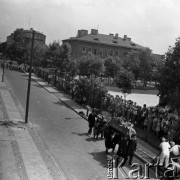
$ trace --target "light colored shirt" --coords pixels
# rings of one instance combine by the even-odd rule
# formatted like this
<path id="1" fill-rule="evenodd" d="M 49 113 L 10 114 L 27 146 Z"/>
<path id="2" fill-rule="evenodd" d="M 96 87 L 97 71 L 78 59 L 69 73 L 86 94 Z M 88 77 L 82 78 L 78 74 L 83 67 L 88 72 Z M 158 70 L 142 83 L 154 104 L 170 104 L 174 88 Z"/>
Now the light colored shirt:
<path id="1" fill-rule="evenodd" d="M 160 147 L 162 153 L 167 154 L 168 156 L 169 152 L 170 146 L 169 142 L 162 142 L 159 147 Z"/>
<path id="2" fill-rule="evenodd" d="M 170 152 L 174 155 L 176 156 L 180 154 L 179 149 L 179 145 L 174 145 L 174 146 L 170 148 Z"/>

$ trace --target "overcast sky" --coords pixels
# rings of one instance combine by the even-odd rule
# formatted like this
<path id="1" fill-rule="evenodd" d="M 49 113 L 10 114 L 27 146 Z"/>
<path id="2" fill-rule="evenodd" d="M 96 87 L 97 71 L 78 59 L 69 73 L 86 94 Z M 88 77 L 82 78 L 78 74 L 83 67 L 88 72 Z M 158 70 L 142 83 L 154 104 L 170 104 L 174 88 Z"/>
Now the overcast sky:
<path id="1" fill-rule="evenodd" d="M 29 29 L 31 27 L 38 31 L 39 31 L 46 35 L 46 45 L 55 40 L 61 40 L 76 36 L 78 29 L 85 29 L 89 31 L 92 29 L 97 29 L 97 27 L 100 34 L 118 33 L 121 38 L 125 35 L 131 38 L 133 42 L 140 44 L 153 50 L 153 53 L 163 54 L 168 51 L 168 47 L 174 45 L 176 38 L 180 36 L 180 25 L 179 21 L 180 17 L 180 0 L 0 0 L 0 41 L 6 41 L 6 37 L 17 28 Z"/>

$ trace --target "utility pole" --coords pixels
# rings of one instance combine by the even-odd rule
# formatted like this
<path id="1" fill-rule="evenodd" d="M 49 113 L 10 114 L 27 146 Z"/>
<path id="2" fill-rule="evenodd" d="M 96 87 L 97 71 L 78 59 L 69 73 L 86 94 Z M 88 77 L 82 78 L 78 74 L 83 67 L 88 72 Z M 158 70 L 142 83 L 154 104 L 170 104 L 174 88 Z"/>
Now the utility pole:
<path id="1" fill-rule="evenodd" d="M 32 32 L 32 42 L 31 46 L 30 61 L 29 73 L 28 84 L 27 94 L 26 107 L 25 122 L 26 123 L 28 123 L 28 119 L 29 105 L 30 92 L 31 84 L 31 77 L 32 67 L 33 53 L 34 43 L 35 31 L 32 29 L 31 28 Z"/>
<path id="2" fill-rule="evenodd" d="M 2 78 L 2 82 L 4 82 L 4 76 L 5 64 L 5 60 L 3 60 L 3 65 L 2 63 L 3 71 Z"/>

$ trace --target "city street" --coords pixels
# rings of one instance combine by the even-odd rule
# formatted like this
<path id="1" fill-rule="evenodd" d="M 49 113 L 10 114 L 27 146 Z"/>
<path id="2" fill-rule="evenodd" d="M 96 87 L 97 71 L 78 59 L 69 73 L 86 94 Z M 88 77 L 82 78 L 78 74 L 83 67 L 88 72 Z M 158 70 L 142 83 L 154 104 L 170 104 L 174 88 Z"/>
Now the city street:
<path id="1" fill-rule="evenodd" d="M 48 92 L 43 88 L 33 81 L 32 80 L 31 89 L 30 107 L 29 114 L 33 126 L 37 131 L 45 143 L 49 151 L 53 156 L 55 160 L 63 170 L 68 179 L 76 180 L 83 180 L 87 179 L 91 180 L 98 179 L 107 179 L 107 158 L 105 154 L 104 141 L 102 140 L 95 141 L 90 137 L 87 136 L 86 133 L 88 129 L 88 125 L 86 121 L 73 111 L 67 107 L 62 103 L 53 95 Z M 15 94 L 14 98 L 16 103 L 21 110 L 23 115 L 23 109 L 25 109 L 26 98 L 27 84 L 27 76 L 23 73 L 12 71 L 6 70 L 6 80 L 12 89 L 12 94 Z M 123 178 L 119 173 L 119 179 Z"/>

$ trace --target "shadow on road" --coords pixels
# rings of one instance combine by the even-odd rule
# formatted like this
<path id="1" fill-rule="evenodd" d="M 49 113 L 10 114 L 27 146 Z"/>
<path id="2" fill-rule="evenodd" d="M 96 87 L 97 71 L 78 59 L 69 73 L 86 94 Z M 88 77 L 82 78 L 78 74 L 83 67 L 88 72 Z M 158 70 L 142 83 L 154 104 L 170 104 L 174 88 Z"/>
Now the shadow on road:
<path id="1" fill-rule="evenodd" d="M 102 152 L 96 152 L 88 153 L 94 157 L 92 158 L 100 163 L 98 164 L 104 167 L 107 168 L 107 157 L 105 153 L 105 151 L 100 151 Z"/>
<path id="2" fill-rule="evenodd" d="M 82 133 L 72 132 L 72 134 L 82 136 L 88 136 L 88 133 Z"/>

